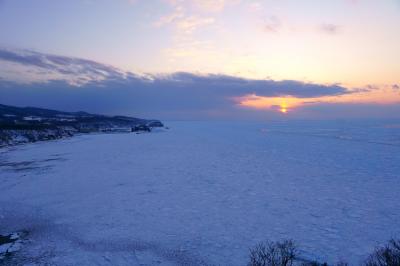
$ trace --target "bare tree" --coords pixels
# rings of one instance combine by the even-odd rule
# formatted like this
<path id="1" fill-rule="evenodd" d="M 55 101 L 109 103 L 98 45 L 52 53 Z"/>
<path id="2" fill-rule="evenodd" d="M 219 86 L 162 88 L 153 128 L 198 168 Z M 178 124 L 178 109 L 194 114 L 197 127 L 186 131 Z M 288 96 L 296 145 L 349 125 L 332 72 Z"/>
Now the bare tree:
<path id="1" fill-rule="evenodd" d="M 391 239 L 385 246 L 376 248 L 374 252 L 369 256 L 364 265 L 367 266 L 399 266 L 400 264 L 400 240 L 397 240 Z"/>
<path id="2" fill-rule="evenodd" d="M 267 242 L 258 244 L 256 247 L 250 250 L 250 262 L 247 264 L 250 266 L 289 266 L 293 265 L 293 263 L 298 253 L 295 243 L 291 240 L 286 240 L 282 242 Z"/>

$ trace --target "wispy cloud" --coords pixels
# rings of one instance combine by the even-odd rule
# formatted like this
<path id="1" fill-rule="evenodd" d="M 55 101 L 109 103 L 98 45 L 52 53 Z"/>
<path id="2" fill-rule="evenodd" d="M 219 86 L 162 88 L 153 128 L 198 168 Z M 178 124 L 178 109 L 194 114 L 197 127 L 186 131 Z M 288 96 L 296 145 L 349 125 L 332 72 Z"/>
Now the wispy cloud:
<path id="1" fill-rule="evenodd" d="M 177 21 L 176 25 L 178 29 L 186 33 L 190 33 L 194 32 L 197 29 L 214 23 L 215 19 L 214 18 L 206 17 L 189 16 L 184 18 Z"/>
<path id="2" fill-rule="evenodd" d="M 228 1 L 224 0 L 193 0 L 193 2 L 195 5 L 203 10 L 210 12 L 218 12 L 223 10 Z"/>
<path id="3" fill-rule="evenodd" d="M 114 67 L 89 60 L 78 58 L 69 57 L 40 53 L 34 51 L 24 50 L 0 49 L 0 62 L 14 63 L 15 72 L 21 71 L 21 67 L 25 69 L 25 72 L 29 72 L 30 75 L 21 76 L 27 79 L 26 82 L 35 81 L 35 76 L 42 81 L 44 76 L 50 79 L 56 79 L 65 80 L 72 84 L 84 84 L 93 81 L 116 79 L 121 79 L 127 74 Z"/>
<path id="4" fill-rule="evenodd" d="M 255 12 L 259 12 L 265 9 L 264 8 L 264 7 L 262 3 L 260 2 L 250 2 L 247 7 L 251 13 L 252 12 L 255 13 Z"/>
<path id="5" fill-rule="evenodd" d="M 282 24 L 279 18 L 275 16 L 271 16 L 267 19 L 266 20 L 264 26 L 264 31 L 270 33 L 278 33 L 282 25 Z"/>
<path id="6" fill-rule="evenodd" d="M 215 18 L 206 16 L 192 15 L 188 14 L 187 9 L 183 5 L 179 4 L 174 4 L 174 11 L 171 13 L 160 18 L 155 22 L 154 21 L 154 26 L 159 27 L 167 26 L 172 24 L 178 32 L 178 33 L 189 34 L 193 33 L 196 29 L 215 23 Z"/>
<path id="7" fill-rule="evenodd" d="M 341 26 L 334 24 L 326 23 L 319 25 L 319 30 L 324 33 L 333 35 L 338 34 L 341 30 Z"/>
<path id="8" fill-rule="evenodd" d="M 174 23 L 185 17 L 185 15 L 184 8 L 181 6 L 176 6 L 173 13 L 163 16 L 157 20 L 154 24 L 157 27 L 161 27 L 170 24 Z"/>
<path id="9" fill-rule="evenodd" d="M 225 7 L 232 5 L 236 5 L 240 3 L 242 0 L 164 0 L 164 2 L 166 2 L 174 6 L 179 6 L 177 5 L 189 7 L 192 9 L 195 9 L 195 11 L 204 12 L 215 13 L 223 11 Z"/>

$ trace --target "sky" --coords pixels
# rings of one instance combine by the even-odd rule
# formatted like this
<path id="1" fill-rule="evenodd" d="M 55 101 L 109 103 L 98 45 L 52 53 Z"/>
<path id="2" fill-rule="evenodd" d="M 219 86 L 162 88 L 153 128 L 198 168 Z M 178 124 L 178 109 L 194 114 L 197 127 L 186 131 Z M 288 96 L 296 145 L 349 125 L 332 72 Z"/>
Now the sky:
<path id="1" fill-rule="evenodd" d="M 400 118 L 400 0 L 392 0 L 212 0 L 0 0 L 0 103 L 21 106 L 35 106 L 72 111 L 81 110 L 106 114 L 120 114 L 165 119 L 236 119 L 307 118 L 311 119 L 350 118 Z"/>

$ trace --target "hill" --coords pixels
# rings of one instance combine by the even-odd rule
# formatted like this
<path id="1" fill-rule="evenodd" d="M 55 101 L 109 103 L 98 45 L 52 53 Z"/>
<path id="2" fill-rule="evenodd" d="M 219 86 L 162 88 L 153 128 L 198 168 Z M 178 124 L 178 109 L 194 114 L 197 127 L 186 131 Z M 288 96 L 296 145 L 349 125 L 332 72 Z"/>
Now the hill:
<path id="1" fill-rule="evenodd" d="M 107 132 L 133 132 L 142 130 L 149 131 L 155 127 L 163 127 L 163 124 L 157 120 L 149 120 L 125 116 L 111 116 L 92 114 L 85 112 L 68 112 L 32 107 L 19 107 L 4 105 L 0 104 L 0 146 L 62 138 L 72 136 L 78 133 Z"/>

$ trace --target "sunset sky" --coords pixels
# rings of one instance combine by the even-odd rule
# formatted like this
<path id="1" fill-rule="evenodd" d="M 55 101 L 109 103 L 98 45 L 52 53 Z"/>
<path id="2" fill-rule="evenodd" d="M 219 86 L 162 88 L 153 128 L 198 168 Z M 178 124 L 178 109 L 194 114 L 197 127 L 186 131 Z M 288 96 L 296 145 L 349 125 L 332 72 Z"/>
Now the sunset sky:
<path id="1" fill-rule="evenodd" d="M 131 115 L 169 119 L 241 119 L 291 118 L 400 117 L 400 0 L 392 0 L 191 0 L 0 0 L 0 104 L 29 105 L 67 110 L 83 110 L 108 114 L 121 113 Z"/>

